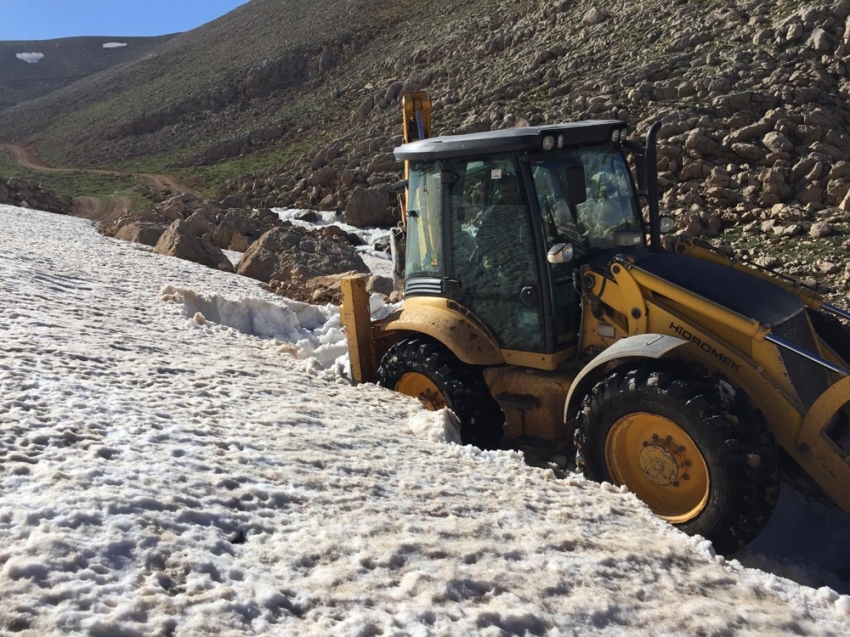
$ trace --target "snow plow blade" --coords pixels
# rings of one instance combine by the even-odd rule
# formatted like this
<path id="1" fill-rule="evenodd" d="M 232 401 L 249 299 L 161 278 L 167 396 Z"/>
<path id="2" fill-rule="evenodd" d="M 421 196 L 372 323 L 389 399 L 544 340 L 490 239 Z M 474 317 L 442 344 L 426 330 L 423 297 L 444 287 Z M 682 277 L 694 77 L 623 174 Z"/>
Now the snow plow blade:
<path id="1" fill-rule="evenodd" d="M 801 424 L 797 440 L 797 452 L 805 459 L 804 463 L 820 476 L 819 483 L 844 511 L 850 513 L 850 450 L 847 443 L 850 438 L 850 409 L 845 409 L 843 416 L 838 414 L 850 401 L 850 376 L 846 376 L 834 384 L 817 399 L 806 414 Z M 843 422 L 843 427 L 836 427 L 836 416 L 842 417 L 848 422 Z"/>

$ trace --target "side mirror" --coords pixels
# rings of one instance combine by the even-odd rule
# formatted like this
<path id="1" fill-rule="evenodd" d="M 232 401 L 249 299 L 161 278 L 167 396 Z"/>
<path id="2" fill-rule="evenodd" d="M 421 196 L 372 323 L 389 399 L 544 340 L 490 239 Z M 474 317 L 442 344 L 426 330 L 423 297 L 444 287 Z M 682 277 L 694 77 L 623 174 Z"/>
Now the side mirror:
<path id="1" fill-rule="evenodd" d="M 584 168 L 582 164 L 578 163 L 567 165 L 566 172 L 567 184 L 569 195 L 571 205 L 575 206 L 586 202 L 587 198 L 586 181 Z"/>
<path id="2" fill-rule="evenodd" d="M 668 234 L 674 230 L 675 226 L 675 221 L 672 217 L 666 216 L 661 216 L 659 222 L 659 228 L 661 234 Z"/>
<path id="3" fill-rule="evenodd" d="M 570 243 L 559 243 L 551 247 L 547 254 L 547 261 L 551 264 L 555 265 L 558 264 L 568 263 L 574 258 L 574 246 Z"/>

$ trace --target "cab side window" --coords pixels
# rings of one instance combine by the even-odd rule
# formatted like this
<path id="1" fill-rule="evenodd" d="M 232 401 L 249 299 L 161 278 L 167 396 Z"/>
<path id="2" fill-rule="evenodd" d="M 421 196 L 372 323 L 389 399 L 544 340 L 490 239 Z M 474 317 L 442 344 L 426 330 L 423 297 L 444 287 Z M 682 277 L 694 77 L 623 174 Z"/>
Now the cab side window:
<path id="1" fill-rule="evenodd" d="M 441 196 L 441 172 L 435 165 L 418 164 L 411 167 L 409 187 L 408 215 L 407 222 L 408 227 L 405 262 L 407 276 L 441 276 L 444 270 L 443 255 Z"/>

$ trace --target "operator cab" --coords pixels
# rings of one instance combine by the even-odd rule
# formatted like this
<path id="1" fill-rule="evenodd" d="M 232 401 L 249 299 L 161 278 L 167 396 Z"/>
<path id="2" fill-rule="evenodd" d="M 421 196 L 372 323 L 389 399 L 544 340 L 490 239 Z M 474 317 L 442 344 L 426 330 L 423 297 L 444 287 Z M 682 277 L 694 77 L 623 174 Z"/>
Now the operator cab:
<path id="1" fill-rule="evenodd" d="M 405 144 L 395 150 L 396 159 L 409 162 L 405 283 L 405 297 L 436 296 L 452 299 L 490 329 L 509 359 L 511 352 L 555 355 L 561 360 L 575 352 L 580 322 L 579 298 L 573 282 L 573 271 L 594 256 L 644 245 L 645 235 L 637 194 L 622 148 L 627 132 L 627 124 L 615 120 L 502 130 L 476 134 L 432 138 Z"/>

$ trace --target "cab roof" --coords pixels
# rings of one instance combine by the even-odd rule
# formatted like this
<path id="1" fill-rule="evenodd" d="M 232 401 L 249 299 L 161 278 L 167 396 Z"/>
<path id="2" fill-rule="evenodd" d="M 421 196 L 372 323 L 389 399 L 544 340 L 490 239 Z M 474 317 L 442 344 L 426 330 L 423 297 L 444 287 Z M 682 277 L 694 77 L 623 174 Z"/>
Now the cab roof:
<path id="1" fill-rule="evenodd" d="M 616 130 L 627 129 L 629 124 L 616 120 L 593 120 L 542 126 L 513 128 L 469 134 L 437 137 L 404 144 L 393 151 L 397 161 L 430 161 L 442 159 L 516 152 L 543 152 L 543 139 L 547 136 L 554 136 L 556 141 L 560 135 L 564 136 L 564 147 L 572 147 L 604 144 L 612 142 L 612 133 Z"/>

